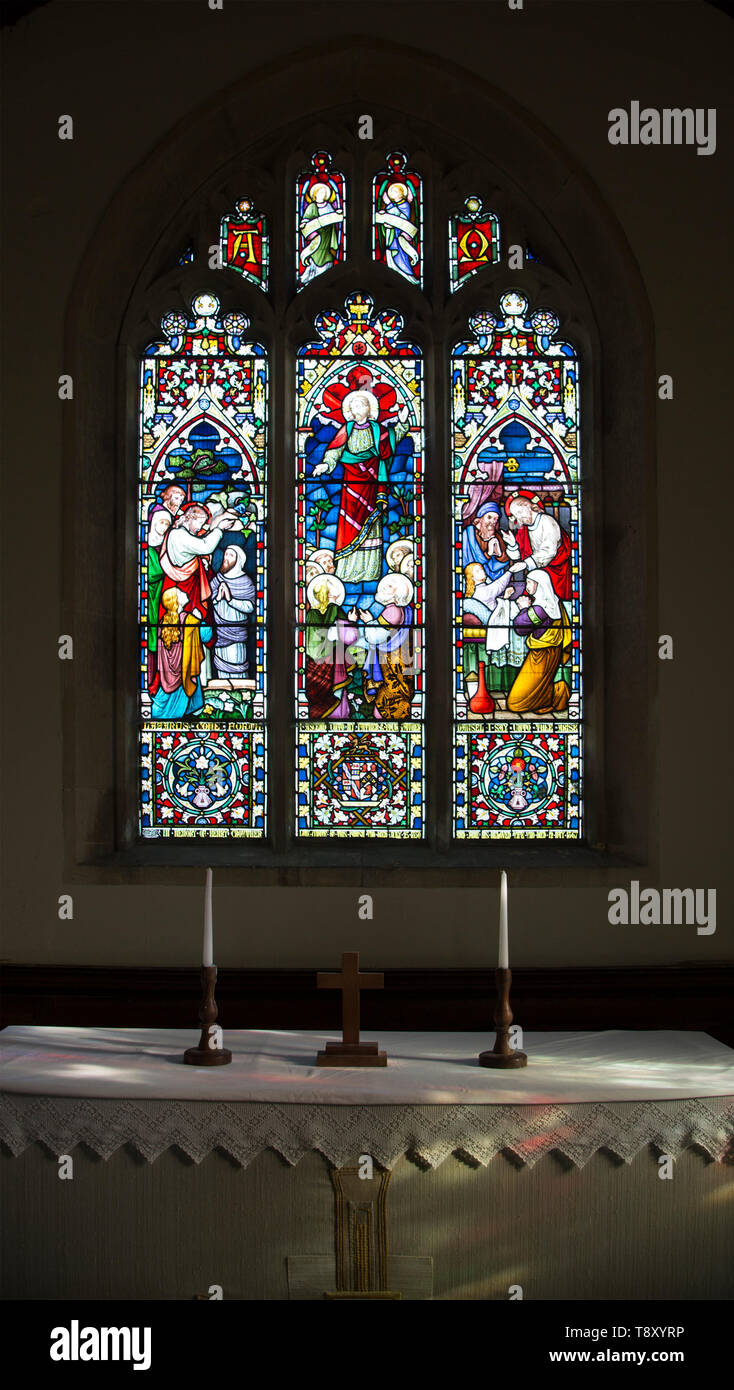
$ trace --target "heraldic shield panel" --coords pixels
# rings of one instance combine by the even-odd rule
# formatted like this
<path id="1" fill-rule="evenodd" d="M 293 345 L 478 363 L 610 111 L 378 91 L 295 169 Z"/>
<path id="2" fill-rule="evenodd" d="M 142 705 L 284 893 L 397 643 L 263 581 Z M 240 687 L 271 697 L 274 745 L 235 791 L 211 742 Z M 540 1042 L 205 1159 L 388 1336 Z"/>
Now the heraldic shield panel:
<path id="1" fill-rule="evenodd" d="M 581 517 L 579 473 L 579 364 L 573 347 L 556 340 L 559 319 L 545 310 L 530 314 L 526 297 L 510 291 L 500 299 L 500 317 L 482 312 L 469 319 L 469 338 L 455 347 L 452 362 L 454 580 L 455 835 L 459 838 L 580 839 L 582 832 L 582 708 Z"/>
<path id="2" fill-rule="evenodd" d="M 192 302 L 191 317 L 171 312 L 161 322 L 166 341 L 148 347 L 141 364 L 139 501 L 139 653 L 141 833 L 145 838 L 237 836 L 264 837 L 266 829 L 265 473 L 268 387 L 265 349 L 247 339 L 248 320 L 241 312 L 221 316 L 217 297 L 202 293 Z"/>
<path id="3" fill-rule="evenodd" d="M 402 318 L 391 309 L 376 312 L 370 296 L 359 292 L 346 299 L 344 313 L 324 312 L 314 322 L 318 339 L 299 350 L 297 361 L 296 569 L 296 824 L 299 837 L 421 838 L 424 832 L 423 379 L 420 350 L 401 340 Z"/>

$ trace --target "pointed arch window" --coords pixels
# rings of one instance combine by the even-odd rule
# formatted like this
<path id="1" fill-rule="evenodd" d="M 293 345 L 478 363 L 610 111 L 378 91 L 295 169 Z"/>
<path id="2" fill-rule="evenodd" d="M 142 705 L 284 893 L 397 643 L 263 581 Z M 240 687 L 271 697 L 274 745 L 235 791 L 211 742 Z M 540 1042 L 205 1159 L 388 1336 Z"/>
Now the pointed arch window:
<path id="1" fill-rule="evenodd" d="M 267 830 L 266 747 L 266 568 L 268 379 L 266 349 L 248 339 L 248 319 L 239 311 L 222 315 L 217 296 L 203 293 L 192 301 L 190 318 L 172 311 L 161 322 L 165 340 L 148 347 L 140 366 L 138 529 L 139 569 L 140 832 L 146 839 L 227 835 L 263 839 Z"/>
<path id="2" fill-rule="evenodd" d="M 267 289 L 287 300 L 288 237 L 277 236 L 281 258 L 270 265 L 270 226 L 287 230 L 287 199 L 295 198 L 295 293 L 311 303 L 312 338 L 287 349 L 295 387 L 294 598 L 289 620 L 267 623 L 267 546 L 289 526 L 282 490 L 279 516 L 269 518 L 267 354 L 243 313 L 207 290 L 161 320 L 165 340 L 146 350 L 141 364 L 139 453 L 140 829 L 143 837 L 265 839 L 288 742 L 268 721 L 266 631 L 281 652 L 293 640 L 293 799 L 287 814 L 294 842 L 433 840 L 436 778 L 451 769 L 449 832 L 453 840 L 578 839 L 582 836 L 582 644 L 578 355 L 559 335 L 559 317 L 506 284 L 498 266 L 500 218 L 472 194 L 449 220 L 448 259 L 442 272 L 425 257 L 425 177 L 403 149 L 388 153 L 368 185 L 366 167 L 347 177 L 319 147 L 285 193 L 259 212 L 249 196 L 221 219 L 221 267 L 256 287 L 253 314 L 265 324 Z M 448 653 L 439 651 L 426 595 L 427 554 L 452 589 L 453 711 L 440 716 L 438 692 Z M 435 434 L 426 435 L 425 353 L 405 329 L 406 311 L 419 307 L 432 323 Z M 460 298 L 491 271 L 494 277 L 452 341 L 438 325 L 445 296 Z M 366 223 L 352 212 L 353 255 L 371 239 L 377 281 L 369 293 L 347 256 L 347 202 L 364 209 L 369 186 L 371 212 Z M 449 402 L 450 458 L 441 449 L 440 400 Z M 282 766 L 268 785 L 267 740 Z M 436 502 L 441 475 L 449 491 L 448 515 Z M 336 275 L 354 282 L 335 303 Z M 426 471 L 434 478 L 433 511 L 425 493 Z M 431 772 L 431 741 L 446 750 Z M 427 301 L 422 287 L 425 272 L 434 288 Z"/>
<path id="3" fill-rule="evenodd" d="M 297 594 L 297 829 L 299 836 L 423 838 L 425 822 L 424 752 L 425 666 L 423 571 L 423 379 L 421 350 L 403 339 L 401 316 L 389 308 L 375 314 L 371 297 L 359 291 L 347 298 L 343 313 L 321 313 L 315 321 L 320 340 L 302 347 L 297 358 L 296 590 Z"/>

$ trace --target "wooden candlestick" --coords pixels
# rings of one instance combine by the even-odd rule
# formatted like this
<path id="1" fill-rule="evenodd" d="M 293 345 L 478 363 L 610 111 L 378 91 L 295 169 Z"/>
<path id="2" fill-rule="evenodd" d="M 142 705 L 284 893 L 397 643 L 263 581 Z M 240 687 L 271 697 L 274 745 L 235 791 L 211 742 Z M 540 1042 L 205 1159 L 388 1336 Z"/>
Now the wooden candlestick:
<path id="1" fill-rule="evenodd" d="M 213 1046 L 215 1034 L 213 1028 L 218 1015 L 218 1009 L 214 995 L 217 972 L 215 965 L 201 967 L 202 998 L 199 1014 L 202 1028 L 199 1045 L 186 1050 L 183 1056 L 184 1063 L 199 1066 L 212 1066 L 226 1064 L 232 1062 L 232 1054 L 230 1050 Z"/>
<path id="2" fill-rule="evenodd" d="M 514 1017 L 509 1002 L 509 998 L 512 973 L 509 968 L 503 969 L 498 968 L 495 972 L 497 987 L 497 1002 L 494 1014 L 494 1019 L 496 1026 L 496 1036 L 494 1048 L 480 1053 L 478 1059 L 479 1066 L 499 1068 L 515 1068 L 527 1065 L 527 1056 L 524 1052 L 512 1049 L 509 1042 L 509 1029 Z"/>

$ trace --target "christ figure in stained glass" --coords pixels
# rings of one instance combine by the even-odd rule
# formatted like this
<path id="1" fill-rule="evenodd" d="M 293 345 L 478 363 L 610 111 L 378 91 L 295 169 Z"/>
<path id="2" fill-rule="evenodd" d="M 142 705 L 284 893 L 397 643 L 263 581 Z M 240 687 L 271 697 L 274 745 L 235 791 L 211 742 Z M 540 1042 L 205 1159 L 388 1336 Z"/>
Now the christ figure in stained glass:
<path id="1" fill-rule="evenodd" d="M 153 718 L 169 720 L 194 717 L 203 707 L 201 671 L 206 649 L 215 641 L 210 584 L 204 558 L 210 556 L 220 543 L 223 533 L 238 521 L 234 511 L 220 512 L 212 528 L 210 509 L 202 504 L 192 503 L 183 508 L 175 522 L 167 528 L 160 549 L 160 565 L 163 574 L 158 617 L 160 637 L 157 648 L 157 668 L 150 686 Z"/>
<path id="2" fill-rule="evenodd" d="M 546 512 L 540 498 L 531 492 L 522 489 L 506 498 L 505 509 L 514 531 L 504 535 L 504 543 L 507 553 L 514 562 L 513 570 L 539 568 L 547 571 L 555 594 L 564 601 L 570 600 L 572 592 L 571 557 L 570 538 L 551 514 Z"/>
<path id="3" fill-rule="evenodd" d="M 341 413 L 345 423 L 337 429 L 327 426 L 312 436 L 307 449 L 313 465 L 313 475 L 331 474 L 340 465 L 342 470 L 342 483 L 334 557 L 336 575 L 347 584 L 356 585 L 377 581 L 382 572 L 382 517 L 388 502 L 389 466 L 395 455 L 396 446 L 409 432 L 407 407 L 400 408 L 396 425 L 380 422 L 380 401 L 371 389 L 372 375 L 366 368 L 355 368 L 347 378 L 351 387 L 341 402 Z"/>

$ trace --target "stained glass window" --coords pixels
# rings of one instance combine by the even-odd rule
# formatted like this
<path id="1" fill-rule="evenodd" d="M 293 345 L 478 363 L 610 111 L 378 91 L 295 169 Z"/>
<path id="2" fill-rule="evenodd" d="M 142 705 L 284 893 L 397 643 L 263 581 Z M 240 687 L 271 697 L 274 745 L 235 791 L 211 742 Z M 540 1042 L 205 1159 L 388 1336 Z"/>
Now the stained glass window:
<path id="1" fill-rule="evenodd" d="M 346 187 L 344 175 L 331 169 L 331 155 L 321 149 L 312 156 L 311 168 L 300 176 L 297 182 L 296 232 L 297 242 L 297 289 L 301 289 L 313 279 L 344 260 L 346 253 Z"/>
<path id="2" fill-rule="evenodd" d="M 500 218 L 475 194 L 427 209 L 448 238 L 449 287 L 466 301 L 461 330 L 445 340 L 446 282 L 424 272 L 424 182 L 405 150 L 392 150 L 377 174 L 370 149 L 353 152 L 348 179 L 314 138 L 301 165 L 280 164 L 281 182 L 255 169 L 254 184 L 270 189 L 266 203 L 278 252 L 278 316 L 233 277 L 218 276 L 263 322 L 205 292 L 163 318 L 162 340 L 147 349 L 141 363 L 139 480 L 140 826 L 143 837 L 246 837 L 282 846 L 411 840 L 443 845 L 461 863 L 471 841 L 582 839 L 582 620 L 578 354 L 561 336 L 558 316 L 506 286 L 487 304 L 478 273 L 500 262 Z M 291 689 L 278 682 L 278 726 L 267 743 L 266 568 L 268 410 L 289 421 L 295 405 L 295 442 L 288 427 L 276 441 L 271 546 L 286 553 L 295 529 L 295 588 L 270 620 L 279 669 L 292 652 Z M 204 245 L 221 230 L 221 264 L 266 290 L 270 252 L 268 219 L 245 198 L 204 237 Z M 426 666 L 425 554 L 434 566 L 438 593 L 452 596 L 452 695 Z M 450 491 L 449 524 L 424 510 L 424 466 L 430 478 L 429 503 Z M 270 406 L 266 333 L 283 361 Z M 450 391 L 426 398 L 424 385 L 450 370 Z M 324 275 L 316 304 L 304 317 L 301 292 Z M 445 646 L 448 605 L 439 607 L 435 639 Z M 327 271 L 350 269 L 346 299 Z M 529 239 L 521 215 L 507 213 L 522 247 Z M 178 247 L 184 285 L 195 247 Z M 292 789 L 267 803 L 267 759 L 273 785 Z M 292 688 L 294 737 L 282 733 Z M 462 187 L 482 187 L 487 175 L 479 170 Z M 431 779 L 426 780 L 426 735 L 431 738 Z"/>
<path id="3" fill-rule="evenodd" d="M 297 638 L 296 683 L 297 749 L 296 770 L 297 834 L 301 836 L 420 838 L 424 832 L 423 493 L 423 380 L 421 352 L 401 338 L 402 318 L 389 308 L 376 313 L 370 296 L 359 291 L 346 299 L 344 313 L 323 312 L 314 320 L 318 338 L 299 350 L 297 357 L 296 574 Z"/>
<path id="4" fill-rule="evenodd" d="M 385 264 L 413 284 L 421 285 L 423 278 L 423 215 L 422 182 L 419 174 L 407 168 L 408 155 L 397 150 L 386 157 L 387 168 L 375 175 L 373 182 L 373 253 L 376 261 Z"/>
<path id="5" fill-rule="evenodd" d="M 250 199 L 242 199 L 236 205 L 235 211 L 222 218 L 220 234 L 222 263 L 225 268 L 233 269 L 264 290 L 268 289 L 269 256 L 269 236 L 266 216 L 256 211 Z"/>
<path id="6" fill-rule="evenodd" d="M 466 199 L 462 212 L 453 215 L 449 221 L 449 265 L 450 287 L 452 292 L 458 290 L 468 278 L 500 258 L 499 235 L 499 221 L 495 214 L 483 211 L 482 200 L 473 194 Z"/>
<path id="7" fill-rule="evenodd" d="M 455 658 L 455 835 L 460 838 L 580 838 L 582 833 L 581 574 L 579 467 L 579 367 L 575 349 L 557 339 L 558 318 L 545 310 L 530 314 L 526 297 L 510 291 L 500 298 L 500 318 L 486 311 L 469 318 L 469 338 L 456 346 L 452 359 Z"/>
<path id="8" fill-rule="evenodd" d="M 247 338 L 249 320 L 239 311 L 220 316 L 219 300 L 212 294 L 201 294 L 193 301 L 190 317 L 172 311 L 161 321 L 165 341 L 149 346 L 142 359 L 140 382 L 139 555 L 141 832 L 145 837 L 264 836 L 266 828 L 266 637 L 265 473 L 268 387 L 265 349 Z"/>

